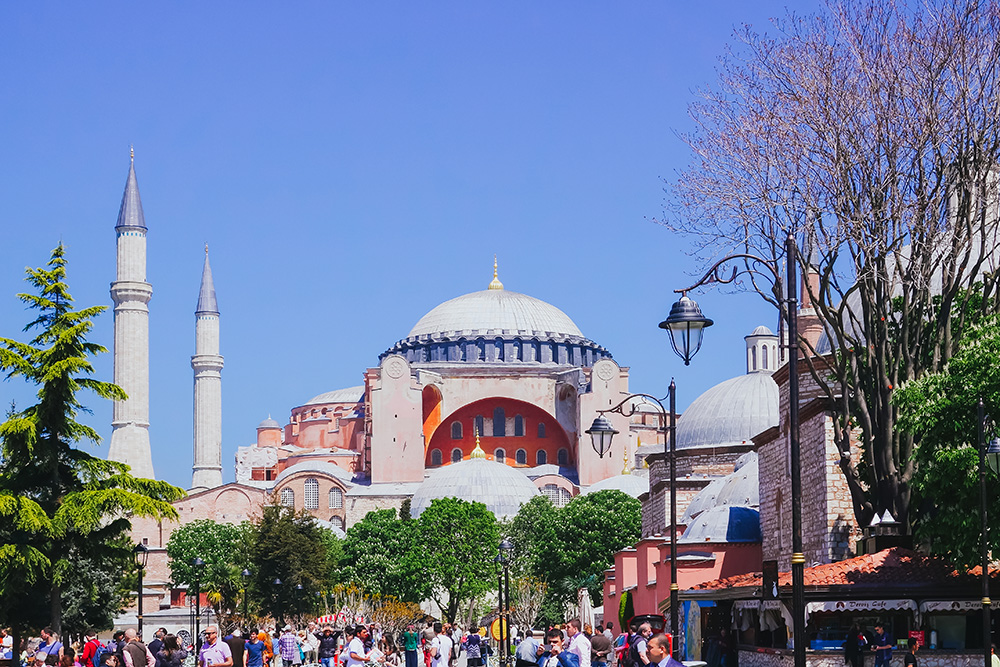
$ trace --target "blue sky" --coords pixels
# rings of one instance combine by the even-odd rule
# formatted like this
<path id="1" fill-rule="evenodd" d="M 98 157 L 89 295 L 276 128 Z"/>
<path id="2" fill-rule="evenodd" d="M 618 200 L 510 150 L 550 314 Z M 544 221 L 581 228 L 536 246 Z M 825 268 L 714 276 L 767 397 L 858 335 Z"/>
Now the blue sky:
<path id="1" fill-rule="evenodd" d="M 270 414 L 284 424 L 291 408 L 324 391 L 361 384 L 363 371 L 438 302 L 487 287 L 496 253 L 505 287 L 554 303 L 631 372 L 631 389 L 663 396 L 672 375 L 678 383 L 678 406 L 683 409 L 706 388 L 744 371 L 743 337 L 760 323 L 775 328 L 776 313 L 758 297 L 709 290 L 693 295 L 716 322 L 692 366 L 684 368 L 657 324 L 699 267 L 686 253 L 690 243 L 654 223 L 666 201 L 665 185 L 691 158 L 676 134 L 690 128 L 686 110 L 697 88 L 710 84 L 735 26 L 746 22 L 766 31 L 768 17 L 784 13 L 785 2 L 599 2 L 5 3 L 0 6 L 0 210 L 0 336 L 17 337 L 30 316 L 17 300 L 26 266 L 41 266 L 60 239 L 68 246 L 70 284 L 79 306 L 107 304 L 116 264 L 114 226 L 128 167 L 128 144 L 135 144 L 137 174 L 149 231 L 151 435 L 156 476 L 187 488 L 190 484 L 194 317 L 205 242 L 209 244 L 222 317 L 224 478 L 232 481 L 235 448 L 253 442 L 256 425 Z M 84 420 L 110 438 L 111 405 L 86 398 L 94 412 Z M 24 403 L 31 395 L 20 382 L 0 383 L 0 401 Z M 99 317 L 92 339 L 112 347 L 111 311 Z M 98 376 L 111 380 L 111 354 L 97 359 Z"/>

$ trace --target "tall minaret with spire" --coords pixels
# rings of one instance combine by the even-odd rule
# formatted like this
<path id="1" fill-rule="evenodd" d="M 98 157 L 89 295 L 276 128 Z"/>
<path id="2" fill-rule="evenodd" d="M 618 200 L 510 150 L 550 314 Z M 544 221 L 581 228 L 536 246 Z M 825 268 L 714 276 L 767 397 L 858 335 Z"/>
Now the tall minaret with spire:
<path id="1" fill-rule="evenodd" d="M 154 478 L 149 435 L 149 342 L 148 303 L 152 294 L 152 287 L 146 280 L 146 237 L 147 231 L 134 168 L 134 153 L 130 148 L 130 167 L 115 229 L 117 237 L 117 274 L 110 291 L 114 306 L 114 382 L 123 389 L 128 396 L 126 400 L 114 402 L 111 441 L 108 454 L 108 459 L 128 464 L 133 475 L 142 478 Z"/>
<path id="2" fill-rule="evenodd" d="M 220 354 L 220 317 L 206 243 L 204 266 L 196 312 L 195 337 L 195 355 L 190 359 L 194 374 L 194 445 L 192 491 L 222 486 L 221 443 L 222 432 L 221 419 L 221 373 L 223 366 L 223 358 Z"/>

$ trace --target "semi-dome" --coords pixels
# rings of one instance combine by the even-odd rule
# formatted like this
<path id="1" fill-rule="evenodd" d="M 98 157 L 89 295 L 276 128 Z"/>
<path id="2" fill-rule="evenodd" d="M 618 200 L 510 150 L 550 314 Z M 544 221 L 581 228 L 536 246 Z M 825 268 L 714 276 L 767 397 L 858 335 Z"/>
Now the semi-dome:
<path id="1" fill-rule="evenodd" d="M 460 296 L 440 304 L 421 318 L 411 330 L 408 337 L 437 334 L 451 334 L 457 332 L 477 332 L 481 333 L 506 331 L 527 335 L 552 333 L 567 336 L 583 337 L 582 333 L 573 321 L 560 309 L 539 299 L 520 293 L 499 289 L 489 289 Z"/>
<path id="2" fill-rule="evenodd" d="M 365 386 L 356 386 L 323 393 L 314 397 L 303 405 L 325 404 L 334 403 L 357 403 L 363 398 L 365 391 Z"/>
<path id="3" fill-rule="evenodd" d="M 679 522 L 685 525 L 690 525 L 693 519 L 705 511 L 716 506 L 717 495 L 727 480 L 726 476 L 714 479 L 693 497 L 688 505 L 684 515 Z"/>
<path id="4" fill-rule="evenodd" d="M 471 502 L 482 502 L 499 519 L 510 518 L 517 514 L 521 506 L 539 493 L 537 487 L 521 472 L 510 466 L 483 458 L 472 458 L 463 461 L 447 465 L 433 471 L 430 475 L 416 490 L 411 501 L 411 515 L 417 517 L 436 499 L 452 497 Z"/>
<path id="5" fill-rule="evenodd" d="M 777 385 L 769 373 L 749 373 L 720 383 L 706 391 L 693 402 L 677 421 L 677 449 L 687 449 L 703 447 L 716 447 L 749 443 L 754 436 L 778 424 L 778 410 L 779 394 Z"/>
<path id="6" fill-rule="evenodd" d="M 639 475 L 629 474 L 621 474 L 597 482 L 580 492 L 584 495 L 604 490 L 617 490 L 625 493 L 632 497 L 637 498 L 642 494 L 649 492 L 649 481 L 647 477 Z"/>
<path id="7" fill-rule="evenodd" d="M 678 542 L 687 544 L 708 542 L 723 543 L 750 543 L 761 542 L 759 511 L 747 507 L 719 506 L 702 512 L 687 528 Z"/>
<path id="8" fill-rule="evenodd" d="M 723 506 L 727 505 L 734 506 L 759 507 L 760 502 L 759 495 L 759 471 L 757 455 L 754 455 L 752 459 L 725 478 L 725 480 L 716 497 L 716 506 Z"/>

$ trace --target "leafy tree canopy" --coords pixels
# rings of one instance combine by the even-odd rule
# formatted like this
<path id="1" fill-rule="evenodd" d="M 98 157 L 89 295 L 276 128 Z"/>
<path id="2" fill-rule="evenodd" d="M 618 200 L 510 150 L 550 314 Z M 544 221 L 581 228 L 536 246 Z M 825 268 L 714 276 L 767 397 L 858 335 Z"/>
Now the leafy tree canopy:
<path id="1" fill-rule="evenodd" d="M 414 546 L 416 522 L 397 519 L 395 509 L 370 511 L 363 519 L 350 527 L 341 543 L 340 570 L 336 577 L 341 581 L 354 583 L 370 595 L 395 596 L 404 601 L 419 602 L 426 598 L 429 592 L 427 580 L 420 569 L 414 569 L 415 559 L 407 557 Z"/>

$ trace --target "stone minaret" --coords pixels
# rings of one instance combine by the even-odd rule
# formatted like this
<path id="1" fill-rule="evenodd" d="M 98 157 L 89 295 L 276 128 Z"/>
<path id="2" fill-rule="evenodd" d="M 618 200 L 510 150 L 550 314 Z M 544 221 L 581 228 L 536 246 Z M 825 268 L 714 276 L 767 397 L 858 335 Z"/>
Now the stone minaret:
<path id="1" fill-rule="evenodd" d="M 149 382 L 148 303 L 152 294 L 152 287 L 146 280 L 146 228 L 134 167 L 133 153 L 116 227 L 117 243 L 117 278 L 111 285 L 111 295 L 114 305 L 114 382 L 124 390 L 129 398 L 113 403 L 113 430 L 108 455 L 108 459 L 128 464 L 133 475 L 142 478 L 154 478 L 149 435 Z"/>
<path id="2" fill-rule="evenodd" d="M 223 366 L 223 358 L 220 354 L 220 318 L 206 244 L 204 266 L 200 291 L 196 311 L 196 348 L 191 363 L 194 373 L 194 445 L 192 491 L 222 486 L 221 445 L 221 373 Z"/>

